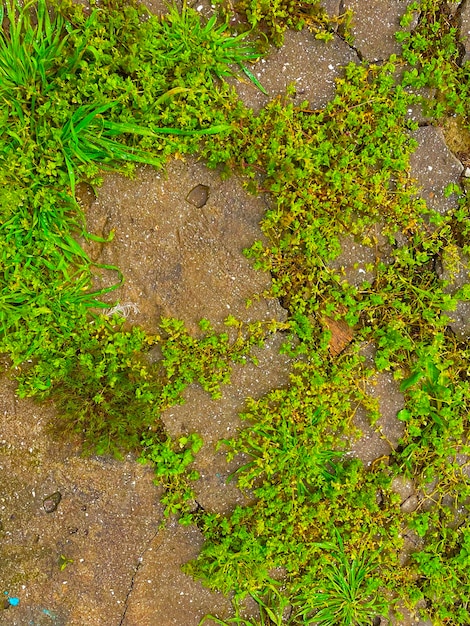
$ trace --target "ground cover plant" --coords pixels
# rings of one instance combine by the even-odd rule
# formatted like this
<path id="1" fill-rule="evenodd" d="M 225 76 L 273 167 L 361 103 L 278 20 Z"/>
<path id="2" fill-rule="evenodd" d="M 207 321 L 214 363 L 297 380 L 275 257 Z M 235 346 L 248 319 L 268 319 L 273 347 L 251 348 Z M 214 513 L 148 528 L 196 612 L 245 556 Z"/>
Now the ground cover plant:
<path id="1" fill-rule="evenodd" d="M 243 18 L 249 28 L 258 28 L 267 33 L 267 40 L 278 46 L 282 45 L 285 32 L 288 28 L 298 30 L 307 27 L 313 32 L 317 38 L 328 41 L 333 38 L 333 28 L 339 25 L 345 37 L 350 37 L 349 27 L 352 16 L 351 10 L 345 10 L 343 15 L 335 16 L 329 16 L 319 0 L 238 0 L 234 3 L 230 0 L 215 0 L 215 6 L 220 6 L 225 16 L 237 19 Z"/>
<path id="2" fill-rule="evenodd" d="M 458 32 L 443 1 L 425 0 L 411 4 L 403 19 L 404 28 L 418 14 L 416 28 L 398 33 L 404 52 L 382 64 L 349 64 L 338 81 L 335 98 L 322 110 L 311 110 L 306 102 L 294 107 L 289 93 L 269 103 L 257 117 L 243 107 L 223 77 L 244 68 L 260 54 L 255 39 L 233 34 L 215 18 L 205 22 L 187 6 L 162 18 L 149 17 L 139 6 L 108 1 L 89 10 L 65 3 L 50 12 L 42 0 L 21 8 L 9 2 L 3 10 L 0 43 L 0 178 L 2 299 L 0 349 L 10 357 L 20 394 L 55 401 L 63 417 L 53 427 L 64 436 L 82 436 L 86 449 L 118 454 L 131 450 L 155 465 L 156 476 L 167 488 L 164 498 L 168 513 L 180 513 L 182 523 L 196 523 L 206 538 L 201 555 L 185 569 L 210 587 L 234 594 L 235 615 L 227 620 L 208 616 L 202 622 L 253 624 L 370 624 L 374 618 L 409 608 L 439 624 L 463 625 L 470 622 L 469 445 L 469 342 L 450 331 L 448 313 L 459 299 L 469 299 L 468 285 L 452 294 L 435 270 L 439 261 L 452 277 L 468 252 L 469 207 L 464 188 L 454 209 L 443 215 L 427 208 L 409 174 L 409 158 L 416 146 L 409 133 L 417 126 L 406 115 L 410 106 L 422 105 L 433 120 L 455 113 L 468 125 L 466 86 L 468 67 L 459 65 Z M 196 338 L 178 320 L 162 320 L 159 334 L 152 336 L 98 312 L 106 306 L 93 286 L 94 266 L 77 241 L 90 236 L 74 193 L 80 180 L 97 186 L 104 170 L 132 172 L 136 162 L 161 167 L 174 154 L 199 154 L 209 165 L 242 172 L 251 191 L 269 193 L 270 205 L 261 225 L 267 242 L 256 242 L 246 252 L 259 270 L 271 272 L 272 288 L 265 296 L 279 298 L 288 312 L 284 350 L 294 361 L 289 386 L 246 401 L 245 427 L 236 438 L 221 442 L 231 458 L 243 451 L 248 460 L 232 478 L 257 501 L 223 516 L 200 510 L 190 512 L 196 474 L 190 466 L 202 443 L 197 432 L 171 441 L 158 418 L 162 410 L 181 400 L 183 388 L 197 380 L 214 398 L 229 379 L 231 365 L 249 360 L 252 348 L 280 324 L 243 324 L 229 317 L 226 333 L 216 334 L 205 319 Z M 360 407 L 374 426 L 380 410 L 368 387 L 378 372 L 391 372 L 404 396 L 402 437 L 391 453 L 368 466 L 347 454 L 358 431 L 353 419 Z M 380 238 L 387 251 L 368 267 L 371 279 L 351 285 L 333 264 L 347 236 L 369 246 Z M 264 19 L 276 39 L 299 5 L 253 2 L 238 3 L 253 27 Z M 403 512 L 395 484 L 410 480 L 418 501 L 414 511 Z M 332 348 L 332 320 L 350 330 L 340 350 Z M 259 603 L 260 617 L 243 618 L 243 598 L 249 594 Z M 158 344 L 162 357 L 153 363 L 147 353 Z M 373 347 L 373 363 L 366 356 L 364 346 Z M 427 101 L 414 91 L 427 86 Z M 305 2 L 302 10 L 316 9 L 318 4 Z"/>

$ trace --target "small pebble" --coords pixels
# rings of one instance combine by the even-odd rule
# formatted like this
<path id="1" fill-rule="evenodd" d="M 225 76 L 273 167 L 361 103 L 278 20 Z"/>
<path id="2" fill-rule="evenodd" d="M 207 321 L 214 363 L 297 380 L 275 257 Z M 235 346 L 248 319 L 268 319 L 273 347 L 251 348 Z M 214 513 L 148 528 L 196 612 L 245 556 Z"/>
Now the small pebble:
<path id="1" fill-rule="evenodd" d="M 43 499 L 43 507 L 46 513 L 50 513 L 54 512 L 57 508 L 62 498 L 61 494 L 57 491 Z"/>
<path id="2" fill-rule="evenodd" d="M 210 189 L 208 185 L 199 184 L 192 189 L 188 194 L 185 200 L 190 203 L 197 208 L 202 208 L 207 203 L 209 196 Z"/>

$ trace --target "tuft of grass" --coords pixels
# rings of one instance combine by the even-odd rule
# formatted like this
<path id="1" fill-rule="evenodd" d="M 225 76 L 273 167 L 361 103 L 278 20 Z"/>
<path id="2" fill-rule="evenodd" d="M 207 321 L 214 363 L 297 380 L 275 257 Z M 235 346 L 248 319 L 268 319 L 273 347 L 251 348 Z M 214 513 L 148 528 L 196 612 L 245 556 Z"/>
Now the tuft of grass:
<path id="1" fill-rule="evenodd" d="M 247 39 L 248 33 L 234 35 L 229 32 L 227 22 L 218 25 L 218 17 L 215 13 L 204 25 L 198 13 L 187 7 L 187 0 L 184 0 L 181 12 L 174 5 L 170 6 L 168 14 L 162 19 L 162 29 L 163 39 L 168 41 L 166 56 L 170 59 L 176 59 L 178 63 L 184 62 L 186 58 L 198 58 L 200 62 L 199 71 L 203 73 L 208 72 L 219 79 L 234 75 L 239 68 L 243 69 L 246 63 L 260 59 L 260 53 L 253 44 L 248 43 Z"/>
<path id="2" fill-rule="evenodd" d="M 9 106 L 21 117 L 34 113 L 35 109 L 43 103 L 45 97 L 62 77 L 76 69 L 85 49 L 85 45 L 79 46 L 69 58 L 63 54 L 69 37 L 69 25 L 61 14 L 55 11 L 52 18 L 45 0 L 30 1 L 22 5 L 14 0 L 8 0 L 0 6 L 0 24 L 3 30 L 0 40 L 0 98 L 3 104 Z M 4 22 L 8 22 L 7 28 Z"/>
<path id="3" fill-rule="evenodd" d="M 386 615 L 390 607 L 388 600 L 384 597 L 380 579 L 374 575 L 378 568 L 377 555 L 367 554 L 361 551 L 351 557 L 345 553 L 341 535 L 337 534 L 337 542 L 320 546 L 333 557 L 333 561 L 325 567 L 324 573 L 316 591 L 312 594 L 304 594 L 300 592 L 297 602 L 301 604 L 303 617 L 307 619 L 306 623 L 314 623 L 320 626 L 368 626 L 379 615 Z M 371 561 L 374 557 L 376 562 Z"/>

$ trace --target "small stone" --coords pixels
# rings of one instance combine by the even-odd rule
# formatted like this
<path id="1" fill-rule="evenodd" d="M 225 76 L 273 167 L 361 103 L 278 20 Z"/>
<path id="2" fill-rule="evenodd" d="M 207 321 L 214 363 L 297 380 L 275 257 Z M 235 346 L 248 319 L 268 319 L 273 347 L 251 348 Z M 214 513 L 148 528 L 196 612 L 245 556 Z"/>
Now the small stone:
<path id="1" fill-rule="evenodd" d="M 193 188 L 186 197 L 186 201 L 188 202 L 197 208 L 201 208 L 207 204 L 210 189 L 207 185 L 199 184 Z"/>
<path id="2" fill-rule="evenodd" d="M 61 493 L 57 491 L 43 499 L 43 507 L 46 513 L 50 513 L 55 512 L 62 498 Z"/>
<path id="3" fill-rule="evenodd" d="M 419 504 L 419 500 L 417 496 L 418 495 L 412 495 L 406 499 L 400 506 L 401 511 L 406 513 L 410 513 L 414 511 L 418 508 Z"/>
<path id="4" fill-rule="evenodd" d="M 391 489 L 401 497 L 401 505 L 405 502 L 411 497 L 415 495 L 415 490 L 413 481 L 402 476 L 397 476 L 393 478 L 391 485 Z"/>
<path id="5" fill-rule="evenodd" d="M 470 178 L 470 168 L 468 167 L 467 167 L 464 172 L 464 177 L 469 178 Z"/>
<path id="6" fill-rule="evenodd" d="M 447 147 L 442 130 L 431 126 L 419 128 L 411 133 L 412 137 L 417 141 L 417 148 L 410 158 L 411 176 L 415 178 L 421 188 L 420 194 L 430 208 L 440 213 L 444 214 L 455 207 L 457 203 L 457 195 L 445 196 L 444 189 L 451 183 L 458 184 L 464 168 L 462 164 Z"/>

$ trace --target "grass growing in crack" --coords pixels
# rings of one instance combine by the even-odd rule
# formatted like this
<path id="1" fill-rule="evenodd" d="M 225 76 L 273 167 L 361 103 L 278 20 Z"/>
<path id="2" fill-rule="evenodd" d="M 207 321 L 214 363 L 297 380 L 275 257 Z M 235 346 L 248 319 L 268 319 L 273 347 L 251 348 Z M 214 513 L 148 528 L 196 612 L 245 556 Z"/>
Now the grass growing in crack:
<path id="1" fill-rule="evenodd" d="M 450 267 L 468 249 L 468 199 L 443 216 L 426 207 L 409 175 L 409 157 L 415 148 L 406 111 L 423 101 L 405 89 L 426 86 L 438 91 L 426 112 L 436 118 L 450 111 L 467 118 L 466 68 L 458 65 L 457 31 L 442 2 L 431 0 L 411 4 L 403 20 L 404 27 L 418 11 L 421 19 L 411 33 L 400 33 L 404 53 L 381 64 L 349 64 L 338 81 L 335 98 L 321 111 L 291 104 L 290 96 L 272 101 L 257 117 L 245 109 L 222 79 L 257 58 L 259 51 L 245 36 L 234 36 L 214 18 L 205 23 L 187 6 L 161 19 L 149 17 L 141 7 L 106 2 L 89 12 L 67 3 L 50 14 L 43 0 L 21 7 L 8 3 L 2 13 L 0 76 L 0 175 L 1 243 L 0 346 L 19 368 L 20 394 L 54 399 L 63 417 L 56 426 L 101 453 L 139 451 L 166 487 L 165 506 L 185 523 L 196 522 L 207 539 L 201 553 L 186 569 L 212 588 L 235 593 L 236 616 L 215 623 L 365 624 L 378 614 L 393 611 L 399 602 L 411 609 L 418 607 L 437 624 L 461 625 L 469 621 L 468 435 L 470 354 L 466 343 L 449 331 L 449 312 L 459 299 L 469 299 L 468 285 L 452 296 L 434 270 L 439 259 Z M 229 318 L 230 332 L 216 334 L 205 320 L 196 339 L 176 320 L 162 320 L 161 333 L 151 336 L 89 311 L 102 305 L 92 288 L 93 266 L 75 238 L 88 233 L 74 195 L 76 183 L 85 180 L 98 184 L 102 169 L 131 172 L 134 163 L 145 162 L 160 168 L 171 155 L 197 153 L 212 165 L 242 172 L 252 192 L 269 192 L 271 204 L 261 224 L 266 238 L 246 251 L 258 268 L 272 273 L 271 297 L 281 298 L 290 318 L 281 328 L 290 332 L 282 349 L 294 360 L 289 386 L 247 401 L 240 436 L 221 443 L 232 457 L 243 452 L 247 460 L 234 477 L 257 501 L 223 515 L 191 509 L 197 475 L 190 466 L 202 443 L 195 433 L 169 440 L 158 417 L 163 409 L 181 401 L 183 389 L 195 381 L 216 398 L 229 379 L 231 364 L 246 362 L 255 346 L 280 325 L 243 325 Z M 398 414 L 403 433 L 389 454 L 366 465 L 350 454 L 362 414 L 381 435 L 378 403 L 369 390 L 379 372 L 390 373 L 404 397 L 404 407 Z M 289 3 L 242 2 L 237 5 L 254 25 L 264 22 L 276 38 L 287 25 L 300 25 L 318 3 Z M 376 259 L 366 267 L 369 279 L 352 283 L 335 263 L 348 239 L 377 249 Z M 417 499 L 416 509 L 406 514 L 396 491 L 396 480 L 410 480 Z M 260 619 L 242 618 L 241 601 L 248 594 L 260 605 Z M 332 349 L 332 321 L 349 329 L 341 349 Z M 404 559 L 402 549 L 410 536 L 416 547 Z M 147 355 L 157 346 L 161 356 L 155 363 Z M 404 68 L 403 80 L 397 83 L 396 73 Z"/>

